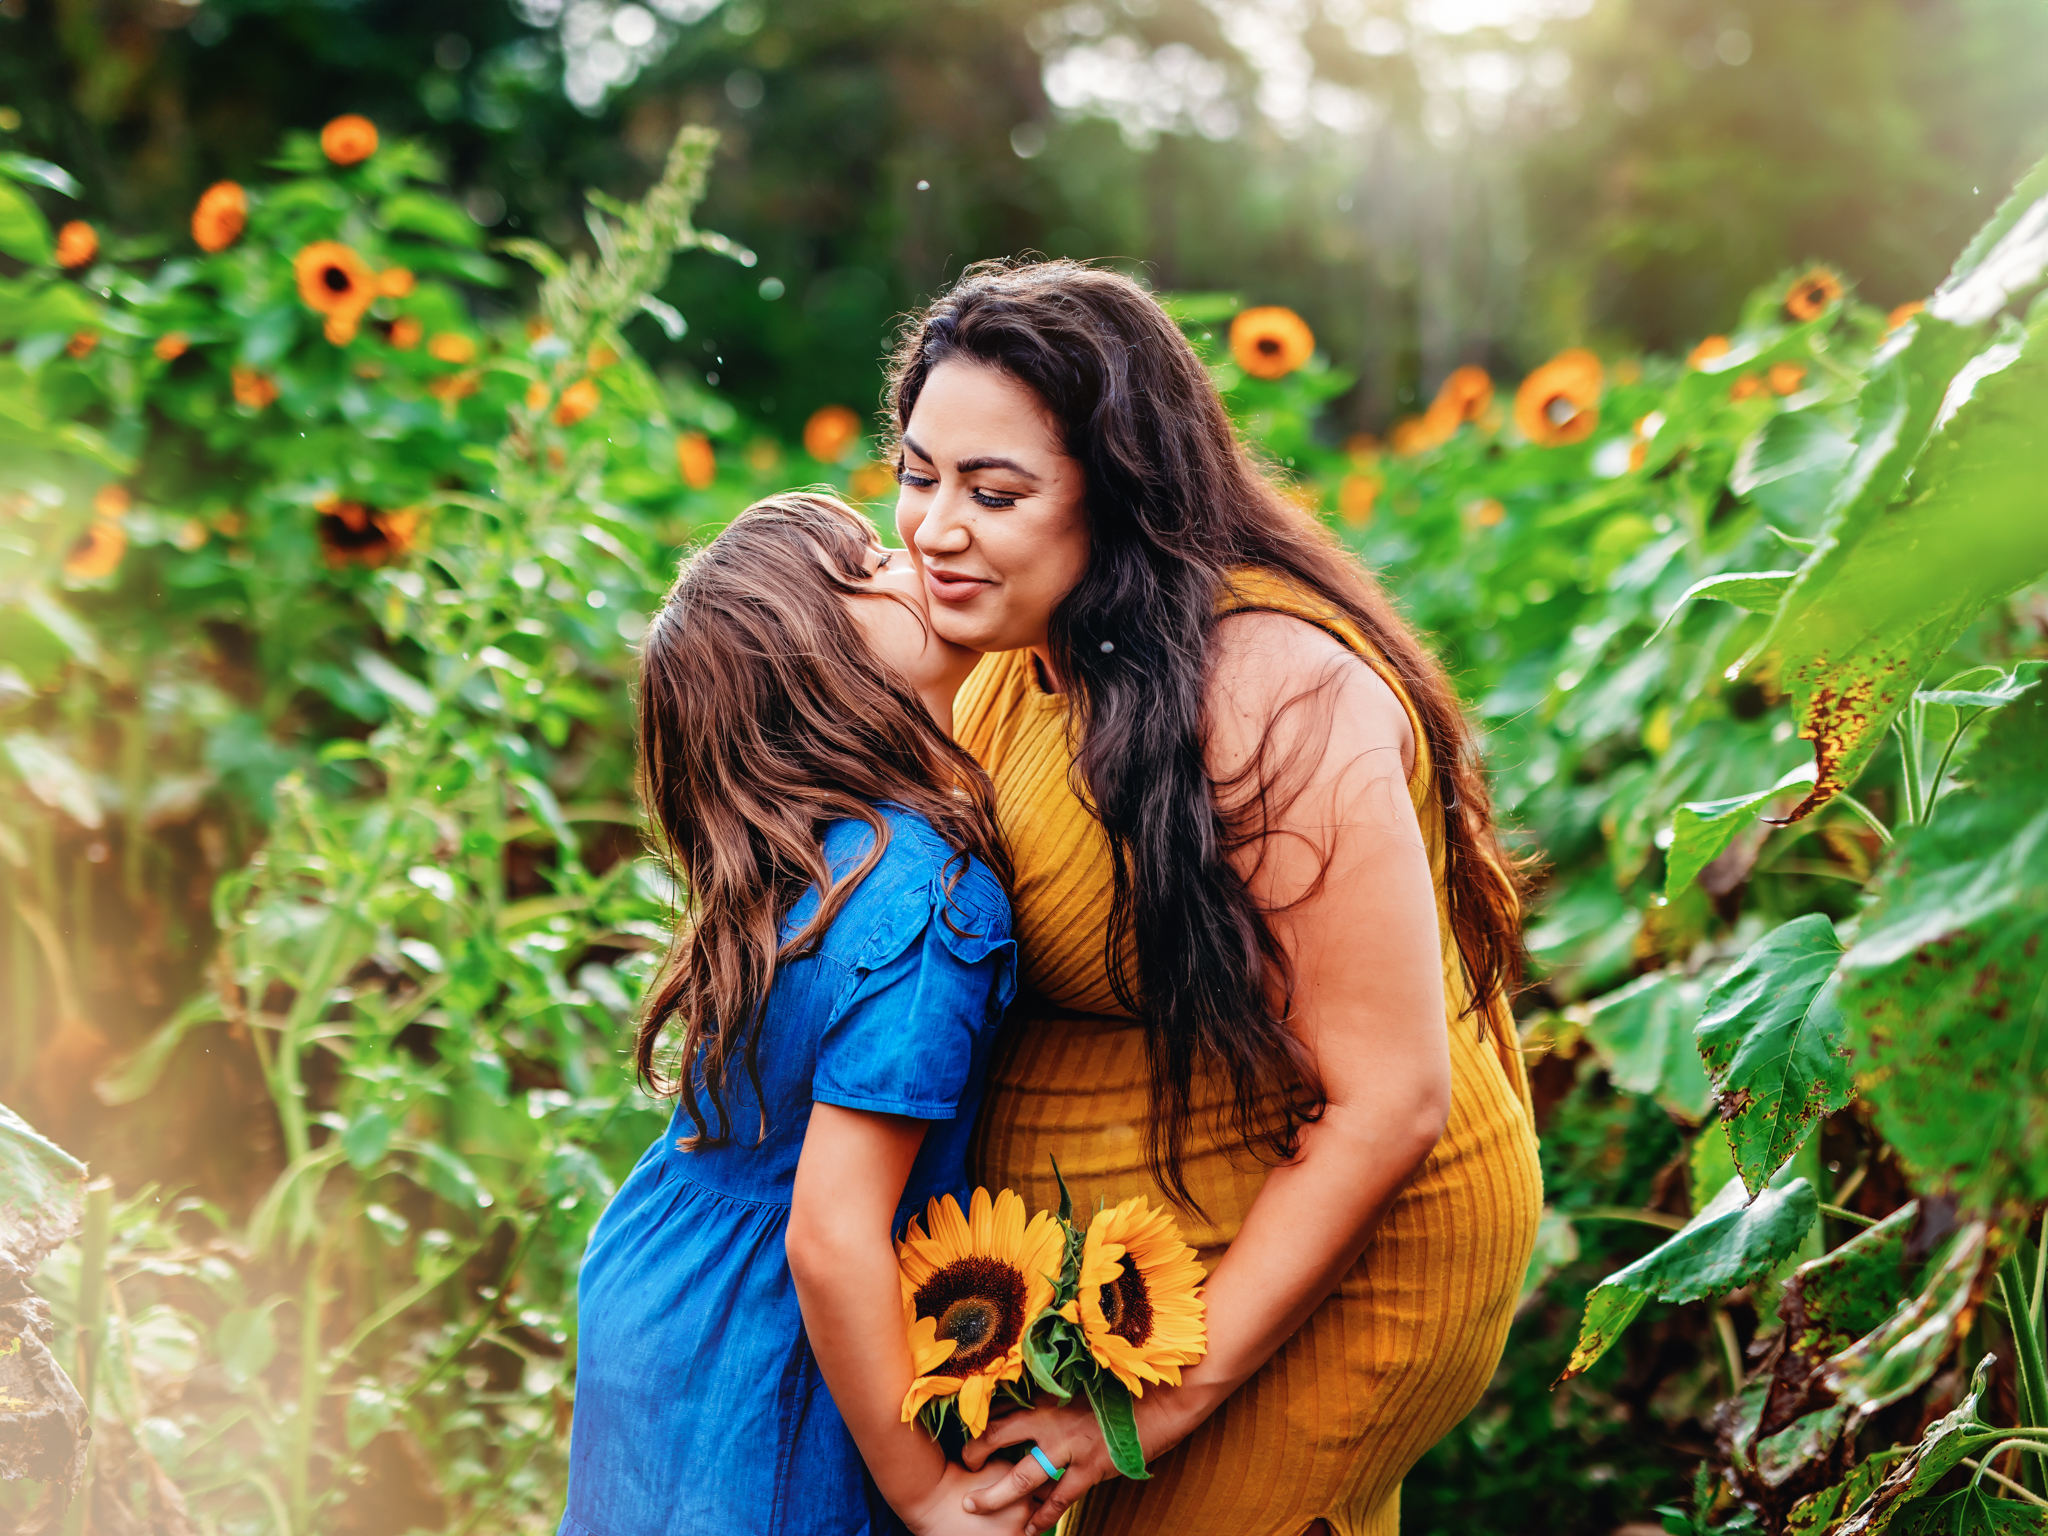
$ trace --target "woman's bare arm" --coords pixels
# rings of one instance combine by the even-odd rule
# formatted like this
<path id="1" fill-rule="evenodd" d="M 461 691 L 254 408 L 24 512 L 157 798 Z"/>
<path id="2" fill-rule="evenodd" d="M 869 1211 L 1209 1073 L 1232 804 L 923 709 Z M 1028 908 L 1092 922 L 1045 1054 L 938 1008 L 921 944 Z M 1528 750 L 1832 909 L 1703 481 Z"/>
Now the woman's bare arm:
<path id="1" fill-rule="evenodd" d="M 1251 768 L 1268 789 L 1263 830 L 1237 854 L 1238 865 L 1292 966 L 1291 1023 L 1314 1057 L 1328 1101 L 1323 1117 L 1303 1131 L 1297 1158 L 1271 1171 L 1230 1248 L 1206 1282 L 1209 1352 L 1177 1388 L 1151 1387 L 1138 1405 L 1138 1425 L 1148 1457 L 1177 1444 L 1277 1351 L 1355 1263 L 1390 1204 L 1439 1141 L 1448 1115 L 1451 1078 L 1435 888 L 1406 779 L 1418 746 L 1400 701 L 1373 671 L 1332 638 L 1300 621 L 1274 614 L 1241 614 L 1221 621 L 1210 693 L 1209 772 L 1224 790 L 1226 817 L 1247 815 L 1245 791 L 1228 788 Z M 1112 1469 L 1087 1410 L 1052 1410 L 1002 1420 L 968 1450 L 968 1464 L 979 1468 L 993 1447 L 1033 1440 L 1073 1469 L 1035 1514 L 1027 1531 L 1048 1531 L 1061 1510 Z M 1044 1480 L 1029 1460 L 974 1497 L 978 1508 L 1001 1507 Z"/>

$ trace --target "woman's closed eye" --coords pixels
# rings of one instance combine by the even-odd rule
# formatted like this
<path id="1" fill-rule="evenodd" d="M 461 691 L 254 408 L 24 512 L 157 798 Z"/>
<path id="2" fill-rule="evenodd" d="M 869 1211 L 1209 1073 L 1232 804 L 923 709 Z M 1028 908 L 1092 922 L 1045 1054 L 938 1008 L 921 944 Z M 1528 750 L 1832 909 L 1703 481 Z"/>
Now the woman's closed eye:
<path id="1" fill-rule="evenodd" d="M 977 487 L 970 492 L 971 499 L 981 506 L 993 509 L 1004 509 L 1014 507 L 1020 498 L 1019 494 L 1010 494 L 994 490 Z"/>
<path id="2" fill-rule="evenodd" d="M 938 484 L 936 477 L 923 474 L 911 468 L 900 460 L 895 468 L 896 479 L 900 485 L 921 489 L 930 489 Z"/>

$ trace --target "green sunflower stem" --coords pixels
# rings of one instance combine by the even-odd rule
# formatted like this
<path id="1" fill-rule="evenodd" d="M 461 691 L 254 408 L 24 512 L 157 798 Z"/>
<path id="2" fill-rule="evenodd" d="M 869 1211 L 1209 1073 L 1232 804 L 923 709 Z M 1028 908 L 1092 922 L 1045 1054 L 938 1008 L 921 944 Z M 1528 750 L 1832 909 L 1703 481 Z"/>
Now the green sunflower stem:
<path id="1" fill-rule="evenodd" d="M 1117 1471 L 1128 1480 L 1148 1480 L 1149 1476 L 1135 1423 L 1133 1398 L 1123 1383 L 1110 1373 L 1098 1372 L 1083 1384 Z"/>

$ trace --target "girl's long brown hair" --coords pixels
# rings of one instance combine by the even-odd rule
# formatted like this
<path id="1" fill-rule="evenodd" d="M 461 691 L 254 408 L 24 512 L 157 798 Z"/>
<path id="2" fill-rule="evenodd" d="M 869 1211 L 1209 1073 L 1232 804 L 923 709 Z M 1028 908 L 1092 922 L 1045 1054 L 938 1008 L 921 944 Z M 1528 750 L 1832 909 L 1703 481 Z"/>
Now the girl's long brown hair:
<path id="1" fill-rule="evenodd" d="M 1033 390 L 1062 430 L 1065 449 L 1084 469 L 1092 549 L 1086 571 L 1050 618 L 1049 646 L 1058 676 L 1068 683 L 1077 783 L 1109 836 L 1115 883 L 1108 948 L 1111 985 L 1146 1030 L 1152 1101 L 1148 1150 L 1154 1177 L 1185 1206 L 1194 1207 L 1182 1174 L 1196 1062 L 1219 1067 L 1232 1083 L 1231 1130 L 1252 1151 L 1282 1161 L 1294 1153 L 1300 1128 L 1327 1104 L 1313 1062 L 1268 997 L 1285 994 L 1286 958 L 1230 856 L 1249 836 L 1239 815 L 1224 816 L 1218 797 L 1270 812 L 1290 766 L 1258 758 L 1259 784 L 1213 785 L 1205 768 L 1205 702 L 1219 597 L 1233 568 L 1257 567 L 1294 582 L 1357 626 L 1389 663 L 1420 715 L 1446 834 L 1450 922 L 1477 1010 L 1493 1006 L 1520 981 L 1519 870 L 1498 839 L 1488 786 L 1455 694 L 1441 666 L 1370 574 L 1278 487 L 1243 444 L 1200 358 L 1156 299 L 1125 276 L 1070 261 L 975 266 L 905 329 L 892 364 L 889 403 L 900 432 L 935 367 L 955 357 L 998 368 Z"/>
<path id="2" fill-rule="evenodd" d="M 942 733 L 908 681 L 872 653 L 844 599 L 864 591 L 874 531 L 855 511 L 827 495 L 794 491 L 759 501 L 686 562 L 644 639 L 639 694 L 641 790 L 682 897 L 681 923 L 637 1034 L 636 1070 L 653 1091 L 679 1095 L 695 1127 L 689 1145 L 713 1146 L 732 1139 L 729 1088 L 738 1068 L 761 1100 L 758 1049 L 762 1010 L 780 962 L 810 951 L 887 847 L 891 833 L 876 805 L 890 801 L 924 817 L 957 853 L 979 858 L 1007 882 L 1008 865 L 996 833 L 989 782 L 971 758 Z M 874 847 L 835 883 L 822 848 L 827 825 L 853 817 L 874 829 Z M 780 929 L 804 891 L 824 892 L 817 914 L 785 943 Z M 672 1055 L 661 1048 L 672 1024 L 682 1035 Z"/>

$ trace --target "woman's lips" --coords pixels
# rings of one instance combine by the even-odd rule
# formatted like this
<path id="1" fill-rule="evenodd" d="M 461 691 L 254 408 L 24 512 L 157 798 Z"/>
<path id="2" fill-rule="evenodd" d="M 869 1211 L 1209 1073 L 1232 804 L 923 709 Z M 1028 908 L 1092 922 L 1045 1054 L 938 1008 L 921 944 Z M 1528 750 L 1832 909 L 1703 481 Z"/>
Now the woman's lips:
<path id="1" fill-rule="evenodd" d="M 927 589 L 935 600 L 948 603 L 962 603 L 971 599 L 990 584 L 987 580 L 938 570 L 927 565 L 925 569 Z"/>

